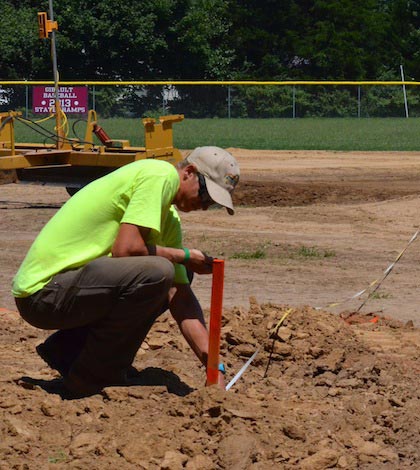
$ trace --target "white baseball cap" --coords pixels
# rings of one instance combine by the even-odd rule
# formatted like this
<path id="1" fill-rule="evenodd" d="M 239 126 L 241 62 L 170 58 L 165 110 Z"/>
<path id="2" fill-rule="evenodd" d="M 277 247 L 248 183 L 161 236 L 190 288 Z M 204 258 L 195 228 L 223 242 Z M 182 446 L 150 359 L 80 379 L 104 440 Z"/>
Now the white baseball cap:
<path id="1" fill-rule="evenodd" d="M 208 192 L 214 202 L 226 208 L 230 215 L 234 214 L 233 204 L 231 195 L 239 180 L 240 172 L 238 164 L 235 158 L 230 153 L 223 149 L 215 146 L 204 146 L 195 148 L 186 158 L 187 162 L 195 165 L 199 173 L 203 175 L 205 179 Z"/>

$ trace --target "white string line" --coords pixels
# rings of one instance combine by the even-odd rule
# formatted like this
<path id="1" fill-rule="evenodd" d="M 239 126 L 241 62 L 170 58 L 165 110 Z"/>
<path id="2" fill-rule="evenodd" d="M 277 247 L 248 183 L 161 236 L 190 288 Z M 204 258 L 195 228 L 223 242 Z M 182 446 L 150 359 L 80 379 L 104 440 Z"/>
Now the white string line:
<path id="1" fill-rule="evenodd" d="M 390 273 L 396 264 L 401 258 L 410 245 L 415 241 L 420 231 L 416 231 L 409 241 L 404 249 L 400 252 L 396 258 L 384 271 L 383 275 L 382 280 L 376 279 L 370 283 L 368 287 L 348 298 L 340 302 L 335 302 L 328 304 L 323 307 L 315 307 L 316 310 L 337 306 L 359 297 L 374 286 L 376 285 L 375 289 L 371 292 L 367 298 L 358 309 L 357 312 L 362 308 L 373 294 L 378 289 L 380 285 L 386 278 Z"/>

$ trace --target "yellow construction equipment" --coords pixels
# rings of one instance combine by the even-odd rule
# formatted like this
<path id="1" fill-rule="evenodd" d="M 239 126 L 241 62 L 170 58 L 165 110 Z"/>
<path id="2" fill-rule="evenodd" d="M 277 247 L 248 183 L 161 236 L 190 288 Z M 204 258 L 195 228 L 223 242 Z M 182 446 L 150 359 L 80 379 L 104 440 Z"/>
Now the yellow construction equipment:
<path id="1" fill-rule="evenodd" d="M 152 118 L 146 118 L 142 120 L 145 131 L 145 147 L 131 147 L 129 140 L 118 140 L 110 138 L 98 123 L 96 112 L 90 109 L 87 123 L 84 140 L 79 139 L 56 136 L 56 143 L 15 143 L 15 120 L 30 122 L 22 118 L 20 112 L 0 113 L 0 170 L 16 170 L 18 181 L 46 184 L 64 185 L 72 193 L 95 179 L 104 175 L 123 165 L 142 159 L 149 158 L 162 159 L 175 164 L 183 158 L 180 151 L 173 147 L 173 133 L 172 124 L 183 120 L 184 115 L 175 115 L 163 116 L 156 120 Z M 98 138 L 102 145 L 94 145 L 94 135 Z"/>

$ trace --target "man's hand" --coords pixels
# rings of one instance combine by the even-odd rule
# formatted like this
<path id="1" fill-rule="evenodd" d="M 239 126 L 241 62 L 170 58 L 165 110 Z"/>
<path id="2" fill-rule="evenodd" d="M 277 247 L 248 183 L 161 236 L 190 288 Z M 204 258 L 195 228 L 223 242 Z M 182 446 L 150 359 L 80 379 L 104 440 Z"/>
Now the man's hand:
<path id="1" fill-rule="evenodd" d="M 213 258 L 207 255 L 203 252 L 199 250 L 195 249 L 190 249 L 190 258 L 185 264 L 190 270 L 198 274 L 211 274 L 213 269 Z"/>

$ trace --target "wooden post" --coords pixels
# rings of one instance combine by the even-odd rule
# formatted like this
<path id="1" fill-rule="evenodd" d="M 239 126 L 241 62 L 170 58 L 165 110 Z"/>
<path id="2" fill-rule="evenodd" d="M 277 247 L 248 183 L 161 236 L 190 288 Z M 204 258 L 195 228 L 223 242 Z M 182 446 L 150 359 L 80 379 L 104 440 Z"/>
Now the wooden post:
<path id="1" fill-rule="evenodd" d="M 210 315 L 209 338 L 209 348 L 207 364 L 207 385 L 217 384 L 219 371 L 218 369 L 219 363 L 221 324 L 223 299 L 224 277 L 224 260 L 215 259 L 213 262 L 213 272 Z"/>

